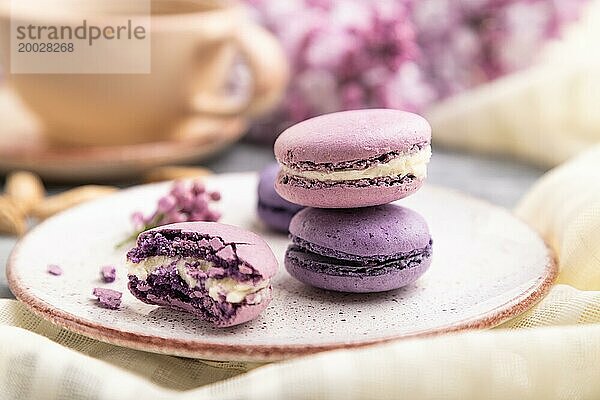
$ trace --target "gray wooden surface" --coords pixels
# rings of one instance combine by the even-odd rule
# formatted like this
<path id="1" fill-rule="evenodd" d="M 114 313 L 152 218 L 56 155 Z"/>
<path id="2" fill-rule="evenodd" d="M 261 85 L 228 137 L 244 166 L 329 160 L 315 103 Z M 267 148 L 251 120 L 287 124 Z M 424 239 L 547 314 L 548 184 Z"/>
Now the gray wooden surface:
<path id="1" fill-rule="evenodd" d="M 491 159 L 478 156 L 445 152 L 434 149 L 434 155 L 429 168 L 429 183 L 455 188 L 505 207 L 513 207 L 532 184 L 536 180 L 543 174 L 541 170 L 508 160 Z M 258 170 L 273 160 L 272 150 L 247 144 L 239 144 L 207 163 L 208 167 L 219 173 L 228 172 Z M 12 297 L 7 285 L 4 271 L 7 259 L 15 242 L 13 238 L 0 236 L 0 298 Z M 55 191 L 61 191 L 58 187 Z"/>

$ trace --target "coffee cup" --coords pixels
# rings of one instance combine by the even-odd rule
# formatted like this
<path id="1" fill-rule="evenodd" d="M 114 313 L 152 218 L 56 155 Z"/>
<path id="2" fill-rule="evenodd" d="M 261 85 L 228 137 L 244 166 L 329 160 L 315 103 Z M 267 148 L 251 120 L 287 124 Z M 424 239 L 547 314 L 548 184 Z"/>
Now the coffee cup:
<path id="1" fill-rule="evenodd" d="M 51 12 L 43 8 L 20 8 L 18 1 L 13 0 L 12 11 L 9 1 L 0 0 L 0 38 L 2 45 L 2 64 L 8 83 L 21 98 L 27 107 L 38 116 L 44 127 L 44 135 L 53 142 L 72 145 L 121 145 L 168 139 L 188 119 L 201 120 L 206 117 L 214 125 L 215 118 L 227 119 L 259 115 L 274 107 L 281 97 L 288 79 L 288 65 L 281 46 L 269 32 L 249 19 L 242 6 L 234 2 L 187 0 L 138 0 L 114 2 L 101 0 L 49 0 L 53 5 Z M 94 25 L 107 26 L 111 20 L 131 15 L 141 18 L 143 4 L 150 2 L 149 25 L 149 71 L 138 73 L 19 73 L 11 70 L 11 60 L 14 56 L 10 33 L 15 26 L 41 25 L 79 27 L 85 20 L 87 28 Z M 232 72 L 239 63 L 247 65 L 249 88 L 243 92 L 227 89 L 231 82 Z"/>

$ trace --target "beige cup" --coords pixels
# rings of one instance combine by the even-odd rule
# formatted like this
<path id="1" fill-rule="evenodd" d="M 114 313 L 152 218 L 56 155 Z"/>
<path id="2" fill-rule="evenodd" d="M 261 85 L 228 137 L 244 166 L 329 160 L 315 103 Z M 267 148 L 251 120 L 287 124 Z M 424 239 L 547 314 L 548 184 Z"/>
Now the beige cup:
<path id="1" fill-rule="evenodd" d="M 147 74 L 10 74 L 9 34 L 11 13 L 6 0 L 0 0 L 0 37 L 2 41 L 2 63 L 9 83 L 32 111 L 39 116 L 44 125 L 47 137 L 56 142 L 78 145 L 114 145 L 146 142 L 168 138 L 176 128 L 190 118 L 198 120 L 220 116 L 258 115 L 273 107 L 281 97 L 288 79 L 288 66 L 280 45 L 270 33 L 249 20 L 241 6 L 227 1 L 185 0 L 152 0 L 151 35 L 151 72 Z M 121 2 L 119 9 L 110 9 L 109 5 L 114 3 L 97 0 L 56 0 L 70 12 L 64 22 L 73 17 L 73 11 L 85 4 L 82 14 L 89 20 L 89 14 L 110 18 L 111 13 L 135 13 L 135 1 Z M 249 96 L 234 95 L 224 89 L 231 76 L 232 68 L 241 54 L 251 74 L 251 88 Z M 41 10 L 30 18 L 38 23 L 45 13 Z M 61 10 L 54 9 L 53 13 L 54 23 Z M 27 16 L 22 19 L 21 23 L 27 24 Z"/>

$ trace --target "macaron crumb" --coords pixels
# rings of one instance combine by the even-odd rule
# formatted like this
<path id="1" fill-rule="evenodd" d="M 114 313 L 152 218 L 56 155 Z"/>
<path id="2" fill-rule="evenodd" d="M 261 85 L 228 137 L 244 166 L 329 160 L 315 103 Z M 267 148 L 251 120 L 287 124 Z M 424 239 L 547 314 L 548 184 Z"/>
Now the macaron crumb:
<path id="1" fill-rule="evenodd" d="M 61 267 L 55 264 L 49 264 L 47 267 L 47 272 L 52 275 L 55 276 L 61 276 L 63 273 L 63 271 Z"/>
<path id="2" fill-rule="evenodd" d="M 94 288 L 92 293 L 98 300 L 97 304 L 101 307 L 109 309 L 118 309 L 121 304 L 122 292 L 117 291 L 112 289 L 102 288 Z"/>
<path id="3" fill-rule="evenodd" d="M 100 272 L 101 278 L 104 283 L 111 283 L 115 281 L 116 279 L 116 268 L 113 266 L 107 265 L 109 266 L 102 266 Z"/>

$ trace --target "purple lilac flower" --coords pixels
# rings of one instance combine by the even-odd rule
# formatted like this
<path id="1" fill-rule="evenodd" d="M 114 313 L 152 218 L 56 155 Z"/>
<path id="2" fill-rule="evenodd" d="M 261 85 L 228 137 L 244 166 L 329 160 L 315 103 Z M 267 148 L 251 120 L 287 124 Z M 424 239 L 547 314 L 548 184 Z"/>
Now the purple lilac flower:
<path id="1" fill-rule="evenodd" d="M 417 30 L 418 45 L 422 52 L 419 64 L 428 81 L 436 89 L 436 101 L 533 64 L 545 42 L 558 36 L 563 25 L 576 19 L 588 0 L 422 0 L 414 4 L 412 18 Z"/>
<path id="2" fill-rule="evenodd" d="M 180 222 L 201 221 L 210 221 L 217 222 L 220 218 L 220 213 L 210 208 L 210 202 L 218 201 L 221 197 L 220 192 L 208 192 L 201 181 L 196 181 L 192 182 L 187 186 L 185 182 L 179 181 L 174 183 L 169 192 L 158 200 L 156 210 L 151 214 L 145 217 L 141 213 L 137 212 L 132 215 L 132 220 L 136 227 L 144 230 L 163 225 Z"/>
<path id="3" fill-rule="evenodd" d="M 135 231 L 131 236 L 122 243 L 123 244 L 134 238 L 143 231 L 160 226 L 175 223 L 183 222 L 204 221 L 217 222 L 221 217 L 221 213 L 211 208 L 212 203 L 221 200 L 221 194 L 216 191 L 208 191 L 205 186 L 200 180 L 196 180 L 189 183 L 178 181 L 174 183 L 169 192 L 160 198 L 157 202 L 155 211 L 148 215 L 138 211 L 132 214 L 131 218 Z"/>
<path id="4" fill-rule="evenodd" d="M 416 62 L 420 54 L 416 40 L 414 27 L 410 19 L 413 0 L 385 0 L 357 1 L 313 0 L 299 1 L 251 0 L 258 11 L 262 22 L 280 38 L 292 64 L 292 81 L 281 108 L 271 119 L 260 122 L 255 131 L 264 137 L 265 131 L 278 132 L 289 124 L 315 115 L 346 109 L 386 106 L 415 110 L 421 109 L 432 101 L 433 92 L 425 82 Z"/>
<path id="5" fill-rule="evenodd" d="M 279 37 L 289 58 L 292 68 L 292 80 L 282 105 L 272 116 L 257 123 L 251 133 L 251 138 L 269 142 L 286 127 L 293 123 L 318 114 L 342 110 L 373 107 L 388 107 L 420 112 L 435 102 L 534 63 L 544 42 L 557 36 L 563 25 L 576 19 L 587 0 L 288 0 L 246 0 L 259 20 Z"/>

